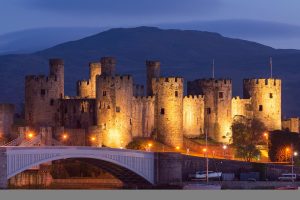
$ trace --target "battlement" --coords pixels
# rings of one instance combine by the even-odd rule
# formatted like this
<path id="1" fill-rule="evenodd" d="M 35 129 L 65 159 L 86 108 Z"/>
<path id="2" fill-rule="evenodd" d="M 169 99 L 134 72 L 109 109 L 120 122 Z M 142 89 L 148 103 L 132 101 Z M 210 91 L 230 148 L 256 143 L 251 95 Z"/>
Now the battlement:
<path id="1" fill-rule="evenodd" d="M 108 83 L 117 81 L 120 82 L 131 82 L 133 81 L 133 77 L 130 75 L 117 75 L 115 76 L 101 76 L 103 77 L 102 79 L 107 82 L 108 82 Z"/>
<path id="2" fill-rule="evenodd" d="M 97 68 L 101 67 L 101 63 L 99 62 L 90 62 L 89 65 L 90 68 Z"/>
<path id="3" fill-rule="evenodd" d="M 184 82 L 184 78 L 182 77 L 160 77 L 158 78 L 153 78 L 153 82 L 154 80 L 155 82 L 160 84 L 173 83 L 182 83 Z"/>
<path id="4" fill-rule="evenodd" d="M 245 84 L 247 85 L 251 85 L 253 86 L 258 85 L 262 86 L 263 85 L 276 86 L 280 86 L 281 84 L 281 79 L 271 78 L 255 78 L 251 79 L 244 79 L 243 82 L 245 86 Z"/>
<path id="5" fill-rule="evenodd" d="M 53 59 L 49 59 L 49 62 L 50 66 L 57 65 L 64 65 L 64 60 L 63 59 L 55 58 L 51 58 Z"/>
<path id="6" fill-rule="evenodd" d="M 231 86 L 232 84 L 232 80 L 230 79 L 215 79 L 211 78 L 209 79 L 197 79 L 193 81 L 188 81 L 188 83 L 192 83 L 196 84 L 195 83 L 200 85 L 213 86 L 221 86 L 226 85 Z"/>
<path id="7" fill-rule="evenodd" d="M 188 96 L 184 96 L 183 99 L 186 100 L 194 99 L 197 100 L 204 100 L 204 95 L 186 95 Z"/>
<path id="8" fill-rule="evenodd" d="M 90 81 L 84 80 L 79 80 L 81 81 L 77 81 L 77 85 L 80 86 L 86 86 L 90 85 Z"/>
<path id="9" fill-rule="evenodd" d="M 27 75 L 29 76 L 25 76 L 25 80 L 28 84 L 28 82 L 42 83 L 46 83 L 50 81 L 56 81 L 56 79 L 55 78 L 51 76 L 39 75 Z"/>
<path id="10" fill-rule="evenodd" d="M 149 101 L 153 101 L 154 103 L 155 99 L 155 96 L 134 96 L 133 99 L 133 101 L 140 102 Z"/>

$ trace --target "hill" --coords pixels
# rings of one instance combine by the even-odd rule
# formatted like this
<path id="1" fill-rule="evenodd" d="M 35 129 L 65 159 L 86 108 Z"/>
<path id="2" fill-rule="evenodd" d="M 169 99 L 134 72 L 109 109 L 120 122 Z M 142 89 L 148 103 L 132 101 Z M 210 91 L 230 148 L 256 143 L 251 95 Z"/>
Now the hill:
<path id="1" fill-rule="evenodd" d="M 24 90 L 24 76 L 30 74 L 41 74 L 48 73 L 48 66 L 47 59 L 53 57 L 62 57 L 65 61 L 65 79 L 66 95 L 75 95 L 75 86 L 76 80 L 87 78 L 88 71 L 87 67 L 89 62 L 98 60 L 103 56 L 115 56 L 117 59 L 117 72 L 121 74 L 133 74 L 135 80 L 139 83 L 145 83 L 145 60 L 150 59 L 161 60 L 162 64 L 162 71 L 164 75 L 173 75 L 182 76 L 187 80 L 211 76 L 211 65 L 212 59 L 215 59 L 216 71 L 215 73 L 217 77 L 229 77 L 233 79 L 234 91 L 234 95 L 242 95 L 242 78 L 265 77 L 269 77 L 269 73 L 268 60 L 271 55 L 273 59 L 274 76 L 279 77 L 283 79 L 283 116 L 300 115 L 300 103 L 297 99 L 300 94 L 298 87 L 300 84 L 299 74 L 300 58 L 300 51 L 296 50 L 288 50 L 276 49 L 253 42 L 237 39 L 228 38 L 216 33 L 187 30 L 177 30 L 171 29 L 165 30 L 152 27 L 138 27 L 136 28 L 120 28 L 112 29 L 78 40 L 61 44 L 32 54 L 6 55 L 0 56 L 0 91 L 2 91 L 0 97 L 0 102 L 13 102 L 17 104 L 23 102 Z"/>

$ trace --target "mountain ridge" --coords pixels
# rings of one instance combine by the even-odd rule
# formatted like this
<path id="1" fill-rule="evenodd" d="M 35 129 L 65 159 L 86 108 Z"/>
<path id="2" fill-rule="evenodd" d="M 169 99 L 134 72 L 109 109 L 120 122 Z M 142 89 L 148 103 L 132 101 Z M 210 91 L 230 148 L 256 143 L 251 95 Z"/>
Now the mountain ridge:
<path id="1" fill-rule="evenodd" d="M 169 29 L 162 29 L 154 27 L 147 27 L 146 26 L 133 28 L 115 28 L 81 39 L 64 43 L 30 54 L 23 54 L 19 55 L 13 54 L 0 56 L 0 76 L 1 80 L 0 89 L 3 93 L 0 96 L 0 101 L 9 101 L 18 104 L 23 100 L 24 92 L 24 83 L 25 75 L 36 74 L 48 74 L 48 59 L 54 57 L 59 57 L 65 59 L 65 83 L 66 95 L 75 95 L 76 80 L 86 79 L 88 76 L 88 63 L 99 60 L 101 56 L 113 56 L 117 58 L 117 72 L 120 74 L 132 74 L 136 82 L 145 84 L 145 60 L 153 59 L 162 61 L 162 76 L 168 76 L 174 75 L 184 77 L 185 81 L 205 77 L 211 77 L 211 62 L 215 58 L 216 72 L 216 77 L 228 77 L 233 79 L 233 91 L 234 95 L 242 96 L 242 79 L 256 77 L 269 77 L 270 72 L 268 67 L 269 57 L 273 57 L 274 76 L 279 77 L 283 79 L 283 115 L 291 116 L 300 114 L 300 103 L 297 102 L 297 98 L 300 94 L 298 87 L 300 83 L 298 74 L 300 63 L 300 50 L 287 50 L 275 49 L 271 47 L 254 42 L 238 39 L 224 37 L 220 34 L 203 31 Z"/>

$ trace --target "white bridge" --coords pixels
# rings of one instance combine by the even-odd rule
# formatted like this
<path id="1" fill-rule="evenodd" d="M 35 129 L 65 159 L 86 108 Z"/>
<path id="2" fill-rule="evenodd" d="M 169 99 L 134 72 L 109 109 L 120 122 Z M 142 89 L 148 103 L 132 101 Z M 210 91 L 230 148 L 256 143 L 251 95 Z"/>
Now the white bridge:
<path id="1" fill-rule="evenodd" d="M 63 146 L 56 146 L 26 147 L 13 147 L 0 147 L 0 187 L 5 188 L 8 179 L 34 166 L 51 161 L 72 158 L 76 158 L 93 163 L 106 170 L 122 180 L 123 181 L 138 180 L 142 180 L 146 183 L 151 184 L 155 184 L 155 153 L 131 150 L 107 148 L 87 147 Z"/>

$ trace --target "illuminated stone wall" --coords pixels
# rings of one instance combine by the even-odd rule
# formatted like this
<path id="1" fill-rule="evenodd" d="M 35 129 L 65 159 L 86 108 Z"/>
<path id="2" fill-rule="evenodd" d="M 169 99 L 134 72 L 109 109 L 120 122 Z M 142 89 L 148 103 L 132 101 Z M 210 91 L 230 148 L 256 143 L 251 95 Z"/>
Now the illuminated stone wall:
<path id="1" fill-rule="evenodd" d="M 132 108 L 132 136 L 135 137 L 150 137 L 154 130 L 154 112 L 155 98 L 150 96 L 148 97 L 133 97 Z"/>
<path id="2" fill-rule="evenodd" d="M 204 133 L 204 97 L 200 95 L 188 95 L 190 96 L 185 96 L 183 100 L 183 135 L 188 138 L 193 138 L 198 137 L 202 134 Z"/>
<path id="3" fill-rule="evenodd" d="M 81 97 L 82 98 L 96 98 L 96 77 L 97 75 L 101 75 L 101 63 L 90 63 L 89 66 L 89 80 L 82 80 L 77 82 L 77 96 Z"/>
<path id="4" fill-rule="evenodd" d="M 0 104 L 0 138 L 4 137 L 9 138 L 7 137 L 11 134 L 13 122 L 14 122 L 14 116 L 15 108 L 13 104 Z"/>
<path id="5" fill-rule="evenodd" d="M 83 99 L 74 97 L 70 98 L 71 97 L 65 97 L 65 99 L 58 100 L 59 102 L 59 107 L 55 116 L 56 122 L 56 126 L 63 126 L 66 128 L 77 128 L 81 129 L 82 128 L 87 129 L 88 127 L 96 125 L 95 103 L 95 99 Z"/>
<path id="6" fill-rule="evenodd" d="M 234 120 L 240 116 L 243 116 L 248 118 L 252 118 L 253 114 L 253 113 L 251 105 L 251 99 L 242 99 L 238 96 L 233 98 L 232 99 L 232 116 L 233 120 Z"/>
<path id="7" fill-rule="evenodd" d="M 275 79 L 269 78 L 271 79 L 244 79 L 243 84 L 244 91 L 243 89 L 244 98 L 251 98 L 251 104 L 253 111 L 253 116 L 261 120 L 266 126 L 270 130 L 281 130 L 281 79 Z"/>
<path id="8" fill-rule="evenodd" d="M 175 77 L 163 77 L 159 78 L 152 78 L 152 87 L 154 92 L 155 100 L 155 120 L 157 135 L 157 139 L 161 142 L 169 146 L 182 148 L 183 142 L 183 85 L 184 81 L 183 78 Z"/>
<path id="9" fill-rule="evenodd" d="M 197 80 L 188 82 L 187 89 L 188 95 L 204 95 L 204 103 L 205 107 L 204 114 L 204 123 L 210 137 L 219 142 L 229 143 L 232 135 L 231 129 L 232 119 L 231 109 L 232 93 L 232 81 L 228 79 L 229 80 L 223 79 L 199 79 Z"/>
<path id="10" fill-rule="evenodd" d="M 282 121 L 282 129 L 285 130 L 289 130 L 291 132 L 299 133 L 299 118 L 297 117 L 293 117 L 295 118 L 290 118 L 283 120 Z"/>
<path id="11" fill-rule="evenodd" d="M 44 75 L 36 76 L 32 75 L 30 76 L 26 76 L 25 83 L 25 120 L 28 125 L 41 126 L 53 126 L 55 122 L 54 121 L 54 117 L 57 107 L 54 100 L 59 99 L 64 97 L 64 65 L 63 60 L 57 59 L 50 59 L 50 76 L 42 76 Z"/>
<path id="12" fill-rule="evenodd" d="M 160 76 L 160 62 L 158 61 L 146 61 L 147 78 L 147 96 L 152 96 L 153 94 L 153 90 L 152 79 L 155 78 L 159 78 Z"/>
<path id="13" fill-rule="evenodd" d="M 105 76 L 97 76 L 96 97 L 96 108 L 97 124 L 101 129 L 101 133 L 103 137 L 103 145 L 111 147 L 124 147 L 131 141 L 132 137 L 132 109 L 133 87 L 133 80 L 131 76 Z"/>

